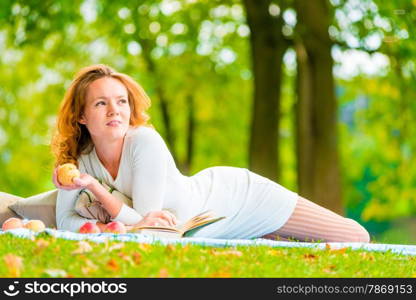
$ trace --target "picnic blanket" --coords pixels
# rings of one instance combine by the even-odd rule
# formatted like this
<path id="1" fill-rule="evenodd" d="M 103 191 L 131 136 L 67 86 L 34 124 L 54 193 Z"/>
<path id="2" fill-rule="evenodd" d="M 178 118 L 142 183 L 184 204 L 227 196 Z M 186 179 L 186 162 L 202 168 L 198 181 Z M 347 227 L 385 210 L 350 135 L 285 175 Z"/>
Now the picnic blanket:
<path id="1" fill-rule="evenodd" d="M 316 243 L 306 242 L 276 241 L 262 238 L 252 239 L 219 239 L 195 237 L 177 238 L 165 238 L 146 235 L 137 233 L 115 234 L 109 233 L 83 234 L 67 231 L 47 228 L 42 232 L 55 237 L 70 240 L 89 240 L 95 242 L 118 241 L 143 243 L 152 244 L 159 243 L 163 245 L 172 244 L 194 244 L 213 247 L 259 246 L 264 246 L 286 248 L 302 248 L 325 249 L 329 246 L 332 249 L 349 248 L 353 250 L 364 250 L 371 251 L 388 252 L 405 255 L 416 255 L 416 245 L 385 244 L 369 243 L 348 243 L 344 242 L 336 243 Z M 8 232 L 0 231 L 0 235 L 9 233 L 22 238 L 34 239 L 39 233 L 23 228 L 6 231 Z"/>

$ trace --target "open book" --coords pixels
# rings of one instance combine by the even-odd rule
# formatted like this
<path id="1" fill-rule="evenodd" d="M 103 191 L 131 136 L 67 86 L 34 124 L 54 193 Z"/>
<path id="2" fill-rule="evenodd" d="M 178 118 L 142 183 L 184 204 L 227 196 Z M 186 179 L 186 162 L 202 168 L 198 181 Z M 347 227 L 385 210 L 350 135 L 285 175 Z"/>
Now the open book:
<path id="1" fill-rule="evenodd" d="M 133 232 L 147 234 L 160 237 L 165 237 L 178 238 L 191 236 L 197 231 L 208 225 L 223 219 L 226 217 L 215 217 L 212 211 L 207 210 L 195 216 L 189 220 L 182 224 L 180 224 L 174 227 L 164 226 L 129 226 L 129 232 Z"/>

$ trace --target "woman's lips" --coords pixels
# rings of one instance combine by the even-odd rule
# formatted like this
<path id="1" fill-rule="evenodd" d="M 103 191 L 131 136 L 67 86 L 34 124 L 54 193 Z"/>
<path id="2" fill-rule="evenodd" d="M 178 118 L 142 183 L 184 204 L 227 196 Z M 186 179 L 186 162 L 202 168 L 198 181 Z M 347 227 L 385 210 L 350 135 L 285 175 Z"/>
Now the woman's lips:
<path id="1" fill-rule="evenodd" d="M 114 120 L 109 122 L 105 125 L 112 127 L 116 127 L 120 125 L 121 123 L 120 121 Z"/>

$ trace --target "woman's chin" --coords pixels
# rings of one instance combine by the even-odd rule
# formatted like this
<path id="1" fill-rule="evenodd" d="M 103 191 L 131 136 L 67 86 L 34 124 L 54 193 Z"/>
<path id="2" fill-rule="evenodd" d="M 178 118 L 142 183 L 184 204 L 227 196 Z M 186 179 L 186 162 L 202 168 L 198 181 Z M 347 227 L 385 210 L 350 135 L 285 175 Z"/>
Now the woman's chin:
<path id="1" fill-rule="evenodd" d="M 128 127 L 122 126 L 116 127 L 112 127 L 108 126 L 109 127 L 90 133 L 93 138 L 93 140 L 98 141 L 102 141 L 104 140 L 109 141 L 113 141 L 117 140 L 122 139 L 124 138 L 128 130 Z"/>
<path id="2" fill-rule="evenodd" d="M 119 126 L 121 127 L 109 127 L 106 133 L 107 136 L 113 138 L 111 139 L 123 138 L 127 132 L 128 128 L 123 127 Z"/>

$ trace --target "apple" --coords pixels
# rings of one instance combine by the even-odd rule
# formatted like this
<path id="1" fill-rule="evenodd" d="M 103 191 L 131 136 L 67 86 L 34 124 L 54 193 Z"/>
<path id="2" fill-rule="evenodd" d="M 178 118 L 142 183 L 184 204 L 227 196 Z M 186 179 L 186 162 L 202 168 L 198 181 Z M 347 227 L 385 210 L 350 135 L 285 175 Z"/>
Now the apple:
<path id="1" fill-rule="evenodd" d="M 127 232 L 126 228 L 124 224 L 118 221 L 113 221 L 105 225 L 104 232 L 115 233 L 119 233 L 123 234 Z"/>
<path id="2" fill-rule="evenodd" d="M 80 177 L 80 172 L 74 164 L 70 163 L 66 163 L 64 164 L 59 166 L 57 172 L 58 181 L 63 185 L 72 185 L 73 183 L 73 179 L 77 177 Z"/>
<path id="3" fill-rule="evenodd" d="M 13 217 L 4 221 L 4 222 L 2 225 L 2 230 L 4 231 L 12 229 L 20 228 L 24 228 L 24 225 L 21 219 Z"/>
<path id="4" fill-rule="evenodd" d="M 45 228 L 45 227 L 44 223 L 40 220 L 30 220 L 23 226 L 27 229 L 37 232 L 43 231 Z"/>
<path id="5" fill-rule="evenodd" d="M 90 222 L 87 222 L 79 228 L 79 233 L 99 233 L 101 232 L 99 227 L 94 223 Z"/>

